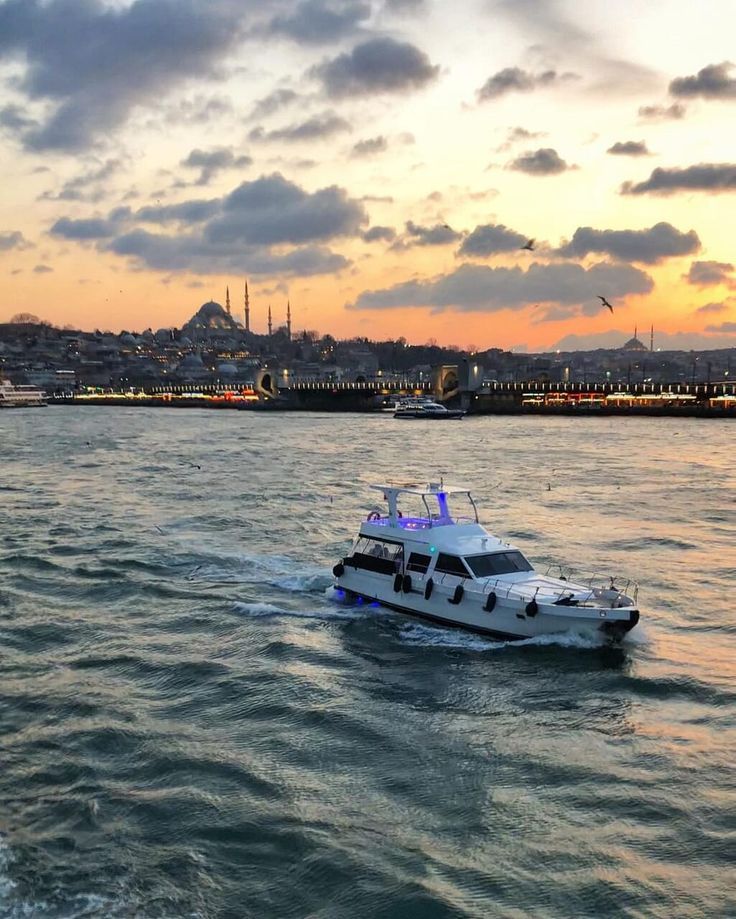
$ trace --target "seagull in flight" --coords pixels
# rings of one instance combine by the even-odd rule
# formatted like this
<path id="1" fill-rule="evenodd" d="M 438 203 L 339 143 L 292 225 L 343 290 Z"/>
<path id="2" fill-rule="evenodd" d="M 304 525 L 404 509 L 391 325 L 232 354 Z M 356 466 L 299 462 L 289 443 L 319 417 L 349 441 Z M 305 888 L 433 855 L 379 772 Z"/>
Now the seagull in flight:
<path id="1" fill-rule="evenodd" d="M 601 295 L 597 295 L 598 299 L 600 299 L 603 306 L 607 307 L 613 315 L 614 310 L 613 307 L 607 299 Z"/>
<path id="2" fill-rule="evenodd" d="M 535 238 L 530 238 L 525 245 L 521 246 L 520 249 L 523 250 L 534 251 L 535 247 L 534 245 L 535 241 Z"/>

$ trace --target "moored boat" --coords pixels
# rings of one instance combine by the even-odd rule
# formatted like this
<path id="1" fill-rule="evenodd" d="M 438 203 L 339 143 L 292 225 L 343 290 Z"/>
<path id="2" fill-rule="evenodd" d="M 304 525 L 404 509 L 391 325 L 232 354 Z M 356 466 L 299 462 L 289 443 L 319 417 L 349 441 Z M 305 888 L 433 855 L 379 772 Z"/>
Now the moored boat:
<path id="1" fill-rule="evenodd" d="M 479 522 L 476 507 L 469 490 L 432 483 L 428 485 L 373 485 L 383 496 L 386 507 L 371 512 L 363 523 L 349 553 L 334 566 L 335 588 L 350 599 L 367 599 L 408 614 L 500 638 L 514 640 L 571 632 L 620 638 L 639 622 L 638 588 L 630 583 L 618 587 L 613 577 L 572 580 L 538 572 L 519 549 L 488 532 Z M 468 513 L 457 518 L 450 511 L 450 501 L 464 500 Z"/>
<path id="2" fill-rule="evenodd" d="M 394 418 L 413 419 L 449 420 L 462 418 L 465 412 L 459 409 L 449 409 L 445 406 L 429 398 L 420 398 L 403 400 L 398 403 L 394 412 Z"/>
<path id="3" fill-rule="evenodd" d="M 34 386 L 24 385 L 14 385 L 7 380 L 0 379 L 0 408 L 16 408 L 46 405 L 46 397 L 45 393 Z"/>

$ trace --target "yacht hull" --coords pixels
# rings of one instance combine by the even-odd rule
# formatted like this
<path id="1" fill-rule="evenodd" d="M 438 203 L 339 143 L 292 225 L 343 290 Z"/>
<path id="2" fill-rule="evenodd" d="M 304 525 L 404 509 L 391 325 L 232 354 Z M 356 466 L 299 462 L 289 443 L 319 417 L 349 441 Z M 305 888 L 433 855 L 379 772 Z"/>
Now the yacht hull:
<path id="1" fill-rule="evenodd" d="M 383 576 L 376 576 L 345 566 L 343 574 L 336 579 L 335 587 L 344 590 L 347 596 L 362 597 L 399 612 L 447 626 L 460 628 L 501 640 L 519 640 L 571 632 L 592 637 L 619 639 L 637 624 L 640 613 L 634 608 L 572 607 L 541 603 L 532 606 L 520 599 L 497 597 L 489 610 L 488 594 L 478 590 L 464 589 L 458 601 L 457 584 L 437 584 L 432 586 L 429 597 L 425 596 L 426 584 L 423 579 L 413 579 L 411 589 L 407 591 L 395 581 Z"/>

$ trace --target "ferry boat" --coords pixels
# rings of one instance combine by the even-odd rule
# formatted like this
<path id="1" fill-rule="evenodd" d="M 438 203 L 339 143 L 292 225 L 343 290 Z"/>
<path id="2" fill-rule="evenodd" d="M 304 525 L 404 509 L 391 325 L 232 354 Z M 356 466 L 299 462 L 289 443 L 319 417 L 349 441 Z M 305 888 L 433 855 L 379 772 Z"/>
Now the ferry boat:
<path id="1" fill-rule="evenodd" d="M 333 569 L 337 594 L 350 601 L 369 600 L 400 612 L 505 640 L 518 640 L 570 632 L 620 639 L 639 622 L 638 587 L 630 582 L 618 585 L 613 577 L 574 580 L 538 572 L 518 548 L 491 534 L 480 524 L 475 503 L 468 489 L 433 483 L 425 485 L 371 485 L 381 494 L 386 505 L 367 514 L 350 551 Z M 449 503 L 465 505 L 462 516 L 453 516 Z"/>
<path id="2" fill-rule="evenodd" d="M 46 405 L 46 397 L 44 392 L 33 386 L 25 385 L 14 385 L 7 380 L 0 378 L 0 408 L 11 408 L 37 406 Z"/>
<path id="3" fill-rule="evenodd" d="M 415 419 L 449 420 L 462 418 L 465 412 L 459 409 L 449 409 L 445 406 L 427 397 L 419 397 L 411 399 L 402 400 L 398 403 L 394 412 L 394 418 Z"/>

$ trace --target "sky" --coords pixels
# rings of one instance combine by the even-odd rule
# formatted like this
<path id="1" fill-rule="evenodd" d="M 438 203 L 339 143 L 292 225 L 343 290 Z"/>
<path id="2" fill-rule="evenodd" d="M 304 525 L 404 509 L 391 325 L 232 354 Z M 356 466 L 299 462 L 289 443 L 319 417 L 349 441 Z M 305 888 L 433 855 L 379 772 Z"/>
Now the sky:
<path id="1" fill-rule="evenodd" d="M 244 283 L 249 282 L 252 330 L 265 333 L 268 305 L 280 324 L 290 301 L 294 327 L 345 337 L 396 338 L 478 349 L 544 350 L 619 346 L 637 330 L 645 342 L 654 324 L 656 348 L 736 347 L 736 49 L 736 4 L 731 0 L 695 5 L 689 0 L 457 0 L 56 0 L 0 0 L 0 164 L 4 178 L 0 209 L 0 322 L 25 311 L 62 326 L 136 331 L 182 325 L 206 299 L 223 303 L 229 286 L 234 315 L 242 317 Z"/>

